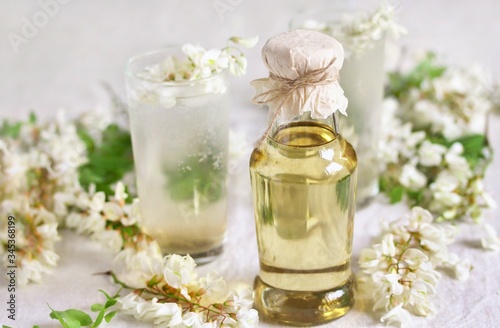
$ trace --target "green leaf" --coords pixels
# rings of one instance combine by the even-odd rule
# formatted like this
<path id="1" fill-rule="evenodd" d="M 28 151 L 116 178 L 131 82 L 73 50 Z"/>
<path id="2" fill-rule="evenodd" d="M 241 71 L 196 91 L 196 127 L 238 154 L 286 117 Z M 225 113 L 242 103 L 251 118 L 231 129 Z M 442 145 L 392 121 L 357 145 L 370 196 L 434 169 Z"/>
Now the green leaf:
<path id="1" fill-rule="evenodd" d="M 429 143 L 430 142 L 434 144 L 438 144 L 444 146 L 448 148 L 455 142 L 453 141 L 451 141 L 445 138 L 441 135 L 432 135 L 428 136 Z"/>
<path id="2" fill-rule="evenodd" d="M 50 314 L 50 318 L 57 320 L 60 322 L 63 328 L 69 328 L 69 326 L 61 315 L 59 311 L 56 311 L 51 308 L 50 305 L 48 305 L 49 307 L 52 311 Z"/>
<path id="3" fill-rule="evenodd" d="M 400 202 L 402 200 L 405 190 L 405 188 L 401 186 L 395 186 L 395 187 L 391 189 L 389 195 L 391 205 L 392 204 Z"/>
<path id="4" fill-rule="evenodd" d="M 407 190 L 406 193 L 409 199 L 412 200 L 414 205 L 421 205 L 424 199 L 424 190 L 417 190 L 415 191 L 411 190 Z"/>
<path id="5" fill-rule="evenodd" d="M 78 135 L 85 145 L 88 153 L 92 153 L 94 151 L 95 147 L 95 141 L 87 131 L 81 128 L 80 127 L 77 131 L 77 133 Z"/>
<path id="6" fill-rule="evenodd" d="M 389 183 L 387 178 L 381 175 L 379 179 L 379 188 L 381 192 L 387 192 L 389 187 Z"/>
<path id="7" fill-rule="evenodd" d="M 0 136 L 3 137 L 16 138 L 19 136 L 22 125 L 22 122 L 10 123 L 6 121 L 4 121 L 2 126 L 0 129 Z"/>
<path id="8" fill-rule="evenodd" d="M 62 311 L 63 315 L 67 315 L 68 318 L 71 318 L 77 321 L 83 326 L 87 326 L 91 324 L 92 324 L 92 318 L 86 313 L 82 311 L 74 309 L 70 309 L 68 310 Z"/>
<path id="9" fill-rule="evenodd" d="M 106 309 L 116 304 L 117 302 L 117 300 L 115 299 L 109 299 L 105 304 L 104 308 L 106 308 Z"/>
<path id="10" fill-rule="evenodd" d="M 84 312 L 79 310 L 74 309 L 70 309 L 63 311 L 57 311 L 52 309 L 49 304 L 49 308 L 53 311 L 50 313 L 50 317 L 59 321 L 64 328 L 79 328 L 82 326 L 88 326 L 92 324 L 92 320 L 90 316 Z"/>
<path id="11" fill-rule="evenodd" d="M 117 314 L 117 311 L 111 311 L 113 312 L 108 312 L 110 313 L 106 314 L 104 318 L 107 323 L 109 323 L 113 317 Z"/>
<path id="12" fill-rule="evenodd" d="M 108 300 L 114 299 L 116 297 L 111 297 L 108 293 L 101 289 L 99 289 L 99 293 L 100 291 L 106 298 Z"/>
<path id="13" fill-rule="evenodd" d="M 37 118 L 35 113 L 34 112 L 30 112 L 28 122 L 31 124 L 35 124 L 37 122 Z"/>
<path id="14" fill-rule="evenodd" d="M 104 307 L 103 304 L 96 303 L 96 304 L 91 305 L 91 311 L 93 312 L 97 312 L 101 311 Z"/>
<path id="15" fill-rule="evenodd" d="M 63 328 L 80 328 L 81 326 L 81 324 L 77 321 L 71 318 L 67 318 L 63 317 L 61 313 L 59 311 L 55 311 L 53 310 L 50 314 L 50 318 L 58 320 L 61 324 Z"/>
<path id="16" fill-rule="evenodd" d="M 473 135 L 460 138 L 455 141 L 462 144 L 464 149 L 463 155 L 469 164 L 470 167 L 474 170 L 484 157 L 483 154 L 483 150 L 487 145 L 487 141 L 485 135 L 476 134 L 478 135 Z"/>

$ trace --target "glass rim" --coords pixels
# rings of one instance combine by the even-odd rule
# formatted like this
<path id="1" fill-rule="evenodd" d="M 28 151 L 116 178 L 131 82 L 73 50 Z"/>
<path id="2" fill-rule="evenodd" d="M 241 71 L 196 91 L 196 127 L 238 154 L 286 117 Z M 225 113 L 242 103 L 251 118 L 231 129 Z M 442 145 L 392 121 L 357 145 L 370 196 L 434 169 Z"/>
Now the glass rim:
<path id="1" fill-rule="evenodd" d="M 137 55 L 133 56 L 127 60 L 125 67 L 125 76 L 138 80 L 159 85 L 166 86 L 176 87 L 183 86 L 190 86 L 194 84 L 207 83 L 213 80 L 221 78 L 225 76 L 229 70 L 229 68 L 226 68 L 219 72 L 213 74 L 207 77 L 192 80 L 176 81 L 166 81 L 160 82 L 139 76 L 131 70 L 131 65 L 136 61 L 140 59 L 166 52 L 174 50 L 181 50 L 182 46 L 180 45 L 174 45 L 162 48 L 141 53 Z"/>
<path id="2" fill-rule="evenodd" d="M 303 21 L 307 19 L 314 19 L 314 16 L 320 16 L 323 14 L 330 14 L 334 13 L 340 15 L 348 13 L 367 12 L 371 10 L 366 7 L 359 4 L 348 3 L 344 3 L 340 5 L 328 5 L 323 8 L 309 8 L 301 10 L 297 12 L 290 18 L 289 23 L 289 29 L 293 30 L 302 29 L 296 24 L 301 20 Z M 330 20 L 336 22 L 340 22 L 340 16 L 336 17 L 332 16 Z"/>

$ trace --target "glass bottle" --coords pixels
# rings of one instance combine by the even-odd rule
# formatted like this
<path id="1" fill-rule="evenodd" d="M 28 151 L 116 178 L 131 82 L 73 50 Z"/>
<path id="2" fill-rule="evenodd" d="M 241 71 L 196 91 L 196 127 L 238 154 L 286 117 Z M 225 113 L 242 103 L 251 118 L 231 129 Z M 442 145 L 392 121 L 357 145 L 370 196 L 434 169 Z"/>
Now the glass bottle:
<path id="1" fill-rule="evenodd" d="M 347 313 L 354 303 L 353 279 L 350 265 L 354 218 L 357 158 L 354 149 L 338 132 L 335 114 L 323 119 L 312 119 L 309 111 L 290 120 L 282 119 L 270 110 L 271 128 L 267 137 L 251 154 L 250 168 L 260 266 L 260 272 L 254 283 L 255 299 L 254 304 L 261 315 L 269 320 L 294 325 L 310 325 L 323 323 L 340 317 Z"/>

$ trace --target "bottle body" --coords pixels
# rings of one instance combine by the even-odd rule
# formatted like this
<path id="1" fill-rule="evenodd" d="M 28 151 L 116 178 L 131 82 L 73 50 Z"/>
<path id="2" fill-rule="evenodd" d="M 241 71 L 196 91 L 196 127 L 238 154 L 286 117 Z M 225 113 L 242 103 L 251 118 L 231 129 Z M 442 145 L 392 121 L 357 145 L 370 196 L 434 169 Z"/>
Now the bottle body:
<path id="1" fill-rule="evenodd" d="M 315 120 L 308 118 L 282 124 L 251 154 L 250 167 L 260 265 L 260 272 L 255 283 L 255 305 L 262 314 L 272 320 L 295 325 L 319 324 L 343 316 L 354 304 L 350 264 L 354 216 L 357 160 L 352 146 L 339 135 L 331 122 Z"/>

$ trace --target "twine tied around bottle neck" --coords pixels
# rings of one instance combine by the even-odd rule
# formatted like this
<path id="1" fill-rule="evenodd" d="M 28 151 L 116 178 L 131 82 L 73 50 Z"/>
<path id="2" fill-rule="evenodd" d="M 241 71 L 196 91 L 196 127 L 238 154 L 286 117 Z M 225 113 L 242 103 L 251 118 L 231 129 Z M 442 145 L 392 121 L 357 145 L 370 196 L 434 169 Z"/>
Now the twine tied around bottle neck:
<path id="1" fill-rule="evenodd" d="M 288 79 L 270 72 L 268 79 L 279 83 L 281 86 L 277 88 L 274 88 L 258 94 L 253 97 L 252 102 L 256 104 L 261 105 L 280 99 L 281 100 L 273 115 L 263 136 L 256 142 L 256 148 L 259 148 L 269 135 L 273 125 L 280 114 L 286 101 L 295 93 L 302 89 L 305 90 L 310 87 L 314 87 L 326 85 L 336 82 L 339 78 L 339 74 L 337 69 L 332 75 L 332 72 L 328 72 L 335 62 L 336 58 L 334 56 L 327 66 L 309 71 L 295 79 Z"/>

